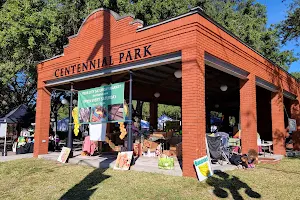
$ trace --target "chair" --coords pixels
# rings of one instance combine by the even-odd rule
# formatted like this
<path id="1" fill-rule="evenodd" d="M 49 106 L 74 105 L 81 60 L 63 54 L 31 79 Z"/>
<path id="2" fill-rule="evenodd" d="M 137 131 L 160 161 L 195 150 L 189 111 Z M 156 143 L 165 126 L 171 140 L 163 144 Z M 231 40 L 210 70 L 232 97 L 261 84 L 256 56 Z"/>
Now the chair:
<path id="1" fill-rule="evenodd" d="M 240 151 L 241 146 L 240 142 L 241 142 L 239 138 L 229 138 L 229 146 L 231 150 L 232 153 L 239 153 Z"/>
<path id="2" fill-rule="evenodd" d="M 226 146 L 226 145 L 222 144 L 222 136 L 218 136 L 212 137 L 214 136 L 208 136 L 207 134 L 207 143 L 210 155 L 212 159 L 213 160 L 217 160 L 217 162 L 221 165 L 223 165 L 223 160 L 225 160 L 228 164 L 229 162 L 229 154 L 230 154 Z"/>

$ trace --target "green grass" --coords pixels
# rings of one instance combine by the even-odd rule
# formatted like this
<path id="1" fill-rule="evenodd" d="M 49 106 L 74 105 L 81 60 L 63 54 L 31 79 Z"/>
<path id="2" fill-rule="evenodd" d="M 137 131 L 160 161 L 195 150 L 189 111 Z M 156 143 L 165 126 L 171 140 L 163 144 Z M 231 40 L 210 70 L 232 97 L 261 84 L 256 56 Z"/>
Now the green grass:
<path id="1" fill-rule="evenodd" d="M 106 170 L 95 169 L 87 166 L 83 166 L 67 164 L 61 164 L 53 161 L 49 161 L 41 159 L 25 159 L 0 163 L 0 199 L 90 199 L 174 199 L 216 199 L 220 198 L 239 199 L 249 199 L 253 198 L 268 199 L 299 199 L 300 195 L 300 158 L 296 159 L 284 159 L 279 164 L 271 165 L 259 165 L 257 168 L 249 170 L 237 170 L 218 174 L 201 183 L 192 178 L 167 176 L 163 175 L 130 171 L 115 171 L 110 169 Z"/>

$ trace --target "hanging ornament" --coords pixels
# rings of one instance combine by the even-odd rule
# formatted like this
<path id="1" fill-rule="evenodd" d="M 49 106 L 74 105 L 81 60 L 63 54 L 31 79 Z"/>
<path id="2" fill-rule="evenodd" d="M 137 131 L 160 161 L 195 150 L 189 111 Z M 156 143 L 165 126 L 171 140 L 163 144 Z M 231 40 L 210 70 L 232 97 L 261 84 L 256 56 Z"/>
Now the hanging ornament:
<path id="1" fill-rule="evenodd" d="M 120 126 L 120 131 L 121 133 L 119 137 L 122 141 L 127 134 L 126 127 L 125 129 L 124 122 L 118 122 L 118 123 Z"/>
<path id="2" fill-rule="evenodd" d="M 77 136 L 78 136 L 79 130 L 79 125 L 80 127 L 79 120 L 79 116 L 78 107 L 76 107 L 72 110 L 72 114 L 74 125 L 74 135 Z"/>
<path id="3" fill-rule="evenodd" d="M 124 99 L 124 113 L 127 118 L 129 115 L 129 110 L 128 105 Z"/>

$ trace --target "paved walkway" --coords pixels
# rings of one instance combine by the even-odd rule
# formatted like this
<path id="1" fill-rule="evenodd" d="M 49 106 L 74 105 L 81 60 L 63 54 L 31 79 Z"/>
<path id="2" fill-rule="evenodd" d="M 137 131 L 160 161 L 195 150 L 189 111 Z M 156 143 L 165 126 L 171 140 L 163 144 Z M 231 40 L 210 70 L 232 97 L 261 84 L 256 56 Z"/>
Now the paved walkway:
<path id="1" fill-rule="evenodd" d="M 33 153 L 24 154 L 20 154 L 16 155 L 16 154 L 10 151 L 9 151 L 7 156 L 0 156 L 0 162 L 4 162 L 9 161 L 20 159 L 28 158 L 32 158 L 33 157 Z"/>
<path id="2" fill-rule="evenodd" d="M 130 170 L 136 171 L 140 171 L 154 173 L 158 173 L 167 175 L 178 176 L 182 176 L 182 170 L 179 162 L 176 158 L 175 161 L 175 165 L 173 170 L 163 170 L 158 168 L 158 158 L 156 157 L 138 157 L 133 166 L 131 166 Z M 115 164 L 116 156 L 117 155 L 112 155 L 90 156 L 82 156 L 80 155 L 80 151 L 74 151 L 74 157 L 70 159 L 69 158 L 69 163 L 73 164 L 86 165 L 97 168 L 113 168 Z M 215 164 L 212 165 L 212 169 L 215 171 L 225 171 L 237 169 L 237 167 L 233 165 L 229 164 L 226 164 L 225 161 L 223 165 Z M 40 155 L 39 158 L 47 159 L 52 160 L 57 160 L 58 157 L 60 152 L 52 152 L 44 155 Z"/>
<path id="3" fill-rule="evenodd" d="M 73 164 L 86 165 L 97 168 L 103 168 L 103 169 L 111 167 L 112 163 L 116 160 L 116 155 L 110 155 L 92 156 L 81 156 L 79 151 L 74 151 L 74 157 L 69 159 L 69 163 Z M 40 158 L 51 160 L 55 160 L 56 161 L 59 156 L 60 152 L 52 152 L 47 154 L 41 155 L 39 155 L 39 159 Z"/>
<path id="4" fill-rule="evenodd" d="M 135 162 L 135 164 L 129 169 L 135 171 L 140 171 L 154 173 L 158 173 L 167 175 L 178 176 L 182 176 L 182 170 L 179 163 L 177 159 L 175 157 L 174 164 L 174 169 L 172 170 L 167 170 L 159 169 L 158 166 L 158 158 L 156 157 L 139 157 Z"/>

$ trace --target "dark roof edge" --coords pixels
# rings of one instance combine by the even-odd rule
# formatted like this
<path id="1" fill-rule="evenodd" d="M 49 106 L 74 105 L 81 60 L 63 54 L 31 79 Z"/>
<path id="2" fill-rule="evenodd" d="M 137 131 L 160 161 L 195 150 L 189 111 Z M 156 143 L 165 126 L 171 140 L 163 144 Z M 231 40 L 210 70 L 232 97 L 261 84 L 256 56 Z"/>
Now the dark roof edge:
<path id="1" fill-rule="evenodd" d="M 196 14 L 196 13 L 199 14 L 206 19 L 231 36 L 253 51 L 265 59 L 269 62 L 276 67 L 277 67 L 283 71 L 288 75 L 292 77 L 299 83 L 300 83 L 300 80 L 299 80 L 294 76 L 286 70 L 278 65 L 274 62 L 268 58 L 263 55 L 252 47 L 243 41 L 238 37 L 221 25 L 206 14 L 201 7 L 197 7 L 190 9 L 190 11 L 189 12 L 178 16 L 161 22 L 151 25 L 138 29 L 136 30 L 139 32 L 145 30 L 168 23 L 169 22 L 174 21 L 181 18 L 191 15 Z"/>

